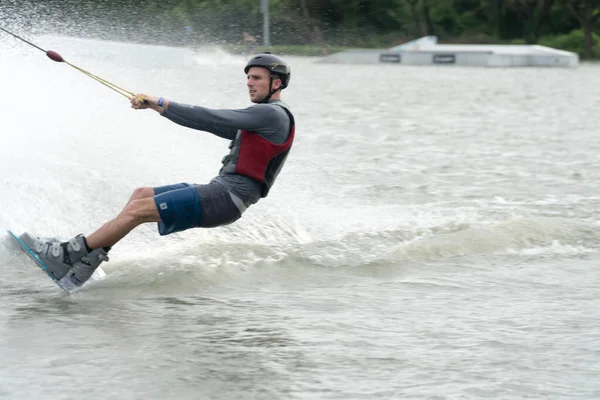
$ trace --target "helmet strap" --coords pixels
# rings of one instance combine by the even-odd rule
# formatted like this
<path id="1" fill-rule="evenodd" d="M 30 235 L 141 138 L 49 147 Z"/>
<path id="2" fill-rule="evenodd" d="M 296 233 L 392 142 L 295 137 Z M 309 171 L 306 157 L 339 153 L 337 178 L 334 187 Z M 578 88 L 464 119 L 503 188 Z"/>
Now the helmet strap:
<path id="1" fill-rule="evenodd" d="M 275 94 L 279 89 L 280 91 L 280 88 L 272 90 L 271 89 L 273 82 L 273 74 L 270 74 L 270 81 L 269 85 L 270 93 L 259 103 L 268 103 L 274 93 Z"/>

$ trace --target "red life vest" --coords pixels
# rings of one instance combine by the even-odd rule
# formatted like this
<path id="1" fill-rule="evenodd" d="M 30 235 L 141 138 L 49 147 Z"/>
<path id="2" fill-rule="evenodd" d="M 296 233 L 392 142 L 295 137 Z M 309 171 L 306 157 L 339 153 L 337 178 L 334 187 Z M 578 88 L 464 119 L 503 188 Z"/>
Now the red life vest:
<path id="1" fill-rule="evenodd" d="M 295 127 L 294 117 L 283 103 L 278 102 L 274 104 L 282 107 L 290 118 L 290 131 L 287 140 L 282 144 L 275 144 L 265 139 L 256 133 L 251 131 L 242 130 L 238 131 L 236 136 L 229 146 L 231 150 L 229 154 L 223 158 L 220 174 L 237 174 L 249 177 L 262 184 L 261 197 L 266 197 L 275 180 L 282 168 L 286 160 L 294 139 Z"/>

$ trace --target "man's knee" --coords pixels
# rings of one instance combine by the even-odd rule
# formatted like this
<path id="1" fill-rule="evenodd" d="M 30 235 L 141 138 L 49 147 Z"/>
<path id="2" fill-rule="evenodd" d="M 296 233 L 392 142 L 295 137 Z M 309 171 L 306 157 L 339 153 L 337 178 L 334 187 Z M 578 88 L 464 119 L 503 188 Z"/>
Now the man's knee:
<path id="1" fill-rule="evenodd" d="M 134 199 L 127 204 L 122 213 L 126 217 L 131 220 L 139 223 L 148 222 L 158 222 L 160 219 L 160 215 L 157 208 L 153 198 L 152 196 L 146 197 Z"/>
<path id="2" fill-rule="evenodd" d="M 153 197 L 154 195 L 154 189 L 151 187 L 139 187 L 134 190 L 131 196 L 131 200 L 143 199 L 144 198 Z"/>

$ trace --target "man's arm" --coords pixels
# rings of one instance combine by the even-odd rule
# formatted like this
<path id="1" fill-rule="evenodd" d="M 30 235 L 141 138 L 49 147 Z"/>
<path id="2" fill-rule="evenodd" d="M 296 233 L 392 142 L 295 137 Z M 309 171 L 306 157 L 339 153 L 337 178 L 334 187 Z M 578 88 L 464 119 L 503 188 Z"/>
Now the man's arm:
<path id="1" fill-rule="evenodd" d="M 263 128 L 272 126 L 277 117 L 276 112 L 273 107 L 266 105 L 257 105 L 245 109 L 233 110 L 220 110 L 210 109 L 203 107 L 181 104 L 166 100 L 162 106 L 158 106 L 158 98 L 141 95 L 146 101 L 142 104 L 134 99 L 132 101 L 132 107 L 138 109 L 151 108 L 158 112 L 163 116 L 180 125 L 199 130 L 206 131 L 227 139 L 233 140 L 238 130 L 244 130 L 257 131 Z"/>
<path id="2" fill-rule="evenodd" d="M 168 106 L 161 114 L 172 121 L 181 125 L 200 130 L 209 132 L 221 137 L 233 140 L 238 130 L 258 131 L 262 128 L 271 126 L 276 116 L 275 111 L 272 106 L 262 105 L 258 105 L 243 109 L 232 110 L 224 109 L 217 110 L 198 106 L 180 104 L 175 102 L 170 102 Z"/>

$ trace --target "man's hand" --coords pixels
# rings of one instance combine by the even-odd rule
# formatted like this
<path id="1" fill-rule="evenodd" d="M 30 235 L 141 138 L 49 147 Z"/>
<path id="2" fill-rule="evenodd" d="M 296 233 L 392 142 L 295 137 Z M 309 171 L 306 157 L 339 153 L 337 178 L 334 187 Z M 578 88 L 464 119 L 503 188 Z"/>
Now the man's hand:
<path id="1" fill-rule="evenodd" d="M 150 108 L 158 112 L 162 112 L 166 108 L 164 103 L 162 108 L 158 104 L 159 97 L 150 96 L 143 94 L 137 94 L 130 99 L 132 109 L 146 109 Z"/>

